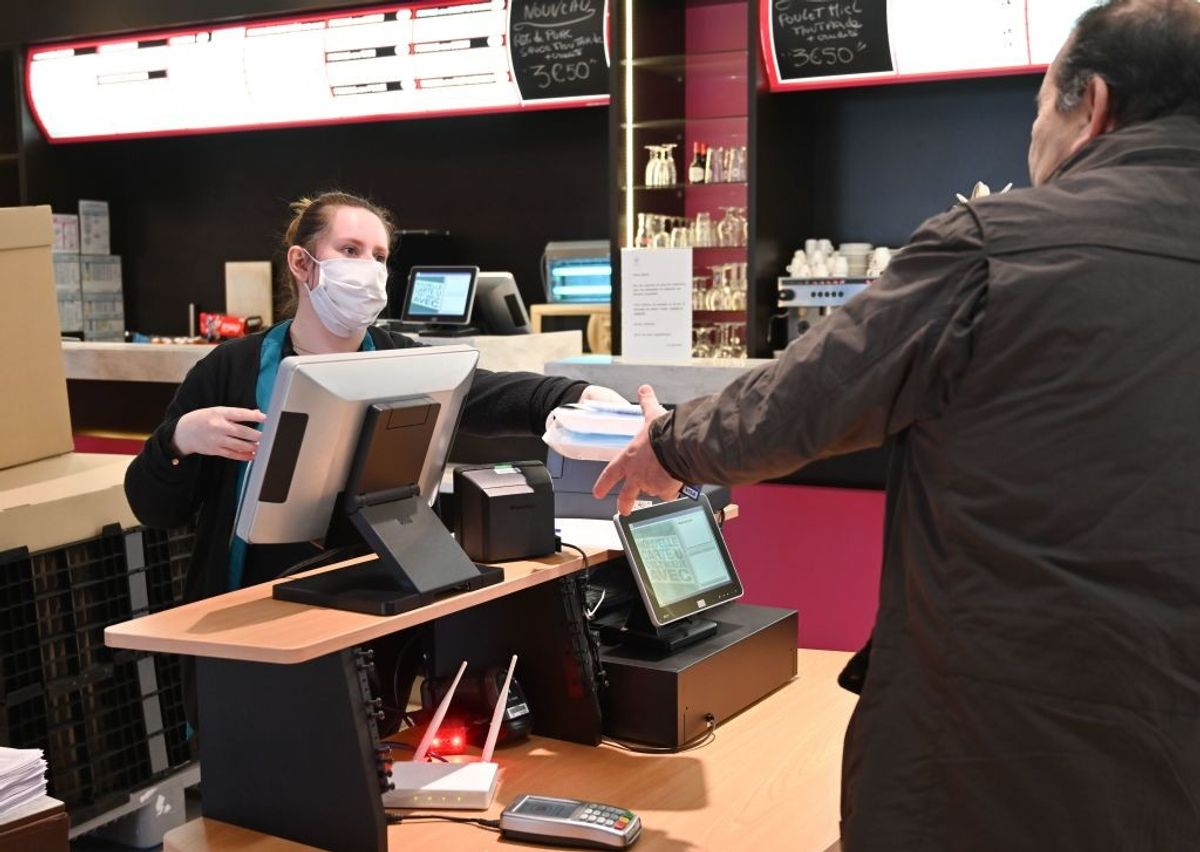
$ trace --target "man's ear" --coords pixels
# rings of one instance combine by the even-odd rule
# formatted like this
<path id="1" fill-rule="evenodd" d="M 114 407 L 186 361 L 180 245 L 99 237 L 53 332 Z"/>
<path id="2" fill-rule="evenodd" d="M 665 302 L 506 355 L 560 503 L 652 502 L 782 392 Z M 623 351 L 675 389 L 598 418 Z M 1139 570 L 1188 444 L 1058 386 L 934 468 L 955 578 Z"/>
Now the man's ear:
<path id="1" fill-rule="evenodd" d="M 1098 74 L 1094 74 L 1087 83 L 1081 98 L 1080 108 L 1083 112 L 1084 119 L 1080 127 L 1079 133 L 1071 148 L 1072 154 L 1097 137 L 1116 129 L 1116 124 L 1111 97 L 1111 90 L 1106 80 Z"/>

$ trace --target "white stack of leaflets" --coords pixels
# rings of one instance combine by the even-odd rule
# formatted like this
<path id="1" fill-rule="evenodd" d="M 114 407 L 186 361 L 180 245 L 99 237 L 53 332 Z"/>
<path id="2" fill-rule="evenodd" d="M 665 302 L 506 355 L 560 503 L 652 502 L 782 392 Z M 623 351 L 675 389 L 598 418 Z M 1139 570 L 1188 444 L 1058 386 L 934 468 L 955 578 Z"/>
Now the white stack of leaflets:
<path id="1" fill-rule="evenodd" d="M 47 783 L 45 775 L 47 766 L 41 749 L 19 749 L 0 747 L 0 817 L 17 809 L 31 801 L 46 795 Z"/>
<path id="2" fill-rule="evenodd" d="M 565 458 L 605 462 L 613 460 L 643 427 L 644 421 L 642 410 L 638 405 L 591 402 L 580 402 L 556 408 L 548 417 L 546 430 L 543 439 L 546 444 Z"/>

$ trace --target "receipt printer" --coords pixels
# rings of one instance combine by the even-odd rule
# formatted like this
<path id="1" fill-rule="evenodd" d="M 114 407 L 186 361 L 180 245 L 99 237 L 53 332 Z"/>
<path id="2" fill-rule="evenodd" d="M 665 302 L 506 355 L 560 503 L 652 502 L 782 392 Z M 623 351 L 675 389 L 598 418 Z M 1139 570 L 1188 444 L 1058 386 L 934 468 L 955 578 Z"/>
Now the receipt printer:
<path id="1" fill-rule="evenodd" d="M 459 467 L 454 471 L 453 486 L 457 507 L 455 532 L 458 543 L 473 561 L 487 563 L 501 562 L 546 555 L 555 551 L 555 507 L 553 485 L 545 467 L 539 460 Z"/>

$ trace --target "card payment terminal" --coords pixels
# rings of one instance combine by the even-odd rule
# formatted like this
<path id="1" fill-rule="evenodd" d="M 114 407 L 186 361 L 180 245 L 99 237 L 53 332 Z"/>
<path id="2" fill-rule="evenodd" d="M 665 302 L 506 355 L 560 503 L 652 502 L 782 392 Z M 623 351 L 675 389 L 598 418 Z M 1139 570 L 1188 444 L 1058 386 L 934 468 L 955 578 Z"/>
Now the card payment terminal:
<path id="1" fill-rule="evenodd" d="M 639 817 L 626 809 L 593 802 L 525 794 L 519 797 L 503 811 L 499 820 L 502 837 L 544 844 L 609 849 L 621 849 L 633 845 L 640 835 L 642 827 Z"/>

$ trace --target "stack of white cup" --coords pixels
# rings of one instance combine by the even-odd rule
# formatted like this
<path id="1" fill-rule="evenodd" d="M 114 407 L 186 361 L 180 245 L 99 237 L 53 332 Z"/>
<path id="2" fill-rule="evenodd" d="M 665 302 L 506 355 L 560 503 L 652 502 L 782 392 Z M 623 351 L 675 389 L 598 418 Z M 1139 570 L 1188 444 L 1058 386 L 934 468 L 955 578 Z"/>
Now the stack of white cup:
<path id="1" fill-rule="evenodd" d="M 891 250 L 883 246 L 875 247 L 867 243 L 842 243 L 836 252 L 828 239 L 807 239 L 804 248 L 795 251 L 787 268 L 788 275 L 793 278 L 877 278 L 883 273 L 891 259 Z"/>
<path id="2" fill-rule="evenodd" d="M 848 275 L 854 277 L 865 277 L 873 247 L 870 243 L 842 243 L 839 247 L 839 254 L 846 259 L 848 266 Z"/>

